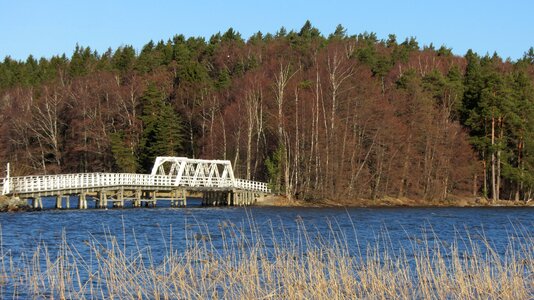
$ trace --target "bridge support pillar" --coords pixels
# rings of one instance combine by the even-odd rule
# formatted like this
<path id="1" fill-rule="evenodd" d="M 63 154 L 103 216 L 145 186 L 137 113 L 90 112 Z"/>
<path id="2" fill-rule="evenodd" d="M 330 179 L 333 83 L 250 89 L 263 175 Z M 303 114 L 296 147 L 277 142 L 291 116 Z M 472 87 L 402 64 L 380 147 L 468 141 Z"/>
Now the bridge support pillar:
<path id="1" fill-rule="evenodd" d="M 151 192 L 149 191 L 144 191 L 144 194 L 143 199 L 145 199 L 144 201 L 144 205 L 145 207 L 149 207 L 149 203 L 151 199 Z M 141 201 L 140 203 L 142 203 Z"/>
<path id="2" fill-rule="evenodd" d="M 63 198 L 61 194 L 58 194 L 56 197 L 56 201 L 55 208 L 57 209 L 61 209 L 62 207 L 62 202 Z"/>
<path id="3" fill-rule="evenodd" d="M 41 197 L 37 196 L 37 197 L 32 198 L 32 208 L 37 209 L 41 209 L 43 208 L 42 204 L 42 200 Z"/>
<path id="4" fill-rule="evenodd" d="M 87 204 L 86 193 L 81 193 L 79 194 L 78 207 L 80 209 L 87 209 Z"/>
<path id="5" fill-rule="evenodd" d="M 157 203 L 157 191 L 154 191 L 153 194 L 153 204 L 152 202 L 153 207 L 156 207 Z"/>
<path id="6" fill-rule="evenodd" d="M 124 206 L 124 189 L 121 188 L 119 191 L 119 193 L 117 197 L 118 197 L 120 207 L 123 208 Z"/>
<path id="7" fill-rule="evenodd" d="M 253 205 L 256 203 L 258 195 L 254 192 L 248 191 L 239 191 L 233 190 L 233 191 L 227 193 L 227 205 L 236 206 L 246 206 Z"/>
<path id="8" fill-rule="evenodd" d="M 135 192 L 135 194 L 133 202 L 133 206 L 136 207 L 140 207 L 141 205 L 142 191 L 140 189 L 136 189 Z"/>
<path id="9" fill-rule="evenodd" d="M 171 207 L 182 207 L 186 206 L 186 196 L 184 188 L 179 190 L 175 190 L 171 191 Z"/>
<path id="10" fill-rule="evenodd" d="M 202 205 L 207 206 L 215 206 L 220 205 L 221 193 L 222 192 L 209 191 L 205 191 L 207 192 L 203 192 L 203 200 Z"/>
<path id="11" fill-rule="evenodd" d="M 212 191 L 214 192 L 211 192 L 211 205 L 213 206 L 217 206 L 221 205 L 221 192 L 216 191 Z"/>
<path id="12" fill-rule="evenodd" d="M 107 196 L 105 191 L 102 191 L 98 193 L 98 200 L 97 207 L 100 208 L 107 208 Z"/>
<path id="13" fill-rule="evenodd" d="M 124 206 L 124 188 L 123 190 L 122 188 L 117 191 L 116 192 L 115 196 L 116 198 L 113 202 L 113 206 L 114 208 L 118 207 L 119 208 L 123 208 Z"/>
<path id="14" fill-rule="evenodd" d="M 66 195 L 65 198 L 66 202 L 65 202 L 67 210 L 68 209 L 70 209 L 70 195 Z"/>
<path id="15" fill-rule="evenodd" d="M 219 193 L 220 195 L 220 199 L 221 205 L 225 205 L 226 206 L 228 205 L 227 198 L 227 192 L 221 192 Z"/>
<path id="16" fill-rule="evenodd" d="M 236 205 L 238 206 L 242 206 L 243 202 L 242 204 L 242 193 L 238 191 L 235 193 L 236 201 Z"/>

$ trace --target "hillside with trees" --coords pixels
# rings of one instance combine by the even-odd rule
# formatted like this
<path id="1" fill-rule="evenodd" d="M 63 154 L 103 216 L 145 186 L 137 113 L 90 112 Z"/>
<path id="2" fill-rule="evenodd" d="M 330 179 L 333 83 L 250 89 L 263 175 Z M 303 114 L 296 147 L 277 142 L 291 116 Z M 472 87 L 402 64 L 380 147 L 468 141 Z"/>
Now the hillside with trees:
<path id="1" fill-rule="evenodd" d="M 462 57 L 454 55 L 448 47 L 420 46 L 414 37 L 399 42 L 393 34 L 383 41 L 371 32 L 349 37 L 341 25 L 325 37 L 308 22 L 298 31 L 280 30 L 274 34 L 257 33 L 245 40 L 233 28 L 207 39 L 177 35 L 166 41 L 149 42 L 138 51 L 127 45 L 98 54 L 89 47 L 77 46 L 73 54 L 37 59 L 31 56 L 22 62 L 6 57 L 0 64 L 0 162 L 10 162 L 13 175 L 111 171 L 116 172 L 149 172 L 155 157 L 165 155 L 231 160 L 238 177 L 268 181 L 275 191 L 305 199 L 378 199 L 386 197 L 403 197 L 433 201 L 446 200 L 453 195 L 486 197 L 492 199 L 526 200 L 534 197 L 534 48 L 517 61 L 504 60 L 496 54 L 483 56 L 469 51 Z"/>

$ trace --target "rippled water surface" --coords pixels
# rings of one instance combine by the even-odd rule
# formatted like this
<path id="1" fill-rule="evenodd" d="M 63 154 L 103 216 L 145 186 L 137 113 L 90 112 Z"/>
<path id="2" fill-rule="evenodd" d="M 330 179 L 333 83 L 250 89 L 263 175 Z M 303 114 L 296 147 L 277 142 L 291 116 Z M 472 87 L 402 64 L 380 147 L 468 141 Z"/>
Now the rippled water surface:
<path id="1" fill-rule="evenodd" d="M 526 235 L 532 236 L 534 229 L 534 208 L 321 208 L 239 207 L 200 207 L 198 202 L 190 201 L 188 208 L 172 208 L 168 207 L 115 209 L 101 210 L 92 209 L 84 210 L 49 210 L 25 213 L 4 213 L 0 215 L 3 249 L 15 254 L 32 249 L 39 243 L 43 242 L 53 249 L 61 240 L 63 234 L 71 244 L 80 245 L 91 239 L 102 239 L 107 235 L 116 236 L 122 245 L 129 246 L 149 245 L 155 255 L 163 252 L 171 241 L 174 248 L 184 247 L 188 237 L 211 232 L 210 238 L 217 247 L 221 225 L 234 224 L 243 228 L 250 228 L 250 224 L 254 223 L 259 232 L 268 236 L 287 234 L 297 231 L 298 226 L 305 226 L 306 232 L 327 236 L 334 232 L 343 232 L 349 246 L 372 244 L 386 231 L 390 244 L 408 248 L 414 241 L 438 239 L 447 242 L 459 239 L 469 239 L 474 240 L 487 238 L 498 251 L 504 249 L 510 239 L 522 239 Z"/>

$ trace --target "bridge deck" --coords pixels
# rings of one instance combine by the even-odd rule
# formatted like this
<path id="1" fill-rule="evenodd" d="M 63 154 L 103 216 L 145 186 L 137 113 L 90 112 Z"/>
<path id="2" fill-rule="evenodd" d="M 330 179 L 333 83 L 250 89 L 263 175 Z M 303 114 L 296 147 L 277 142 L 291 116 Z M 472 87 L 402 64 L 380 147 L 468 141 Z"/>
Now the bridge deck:
<path id="1" fill-rule="evenodd" d="M 123 173 L 81 173 L 79 174 L 69 174 L 13 177 L 1 179 L 3 190 L 5 195 L 12 195 L 25 196 L 36 195 L 43 196 L 50 195 L 76 193 L 83 191 L 93 191 L 105 188 L 116 188 L 166 190 L 185 189 L 193 191 L 218 191 L 239 190 L 252 191 L 266 193 L 270 192 L 266 183 L 240 179 L 231 180 L 227 179 L 203 177 L 184 176 L 177 182 L 176 176 L 168 175 L 135 174 Z"/>

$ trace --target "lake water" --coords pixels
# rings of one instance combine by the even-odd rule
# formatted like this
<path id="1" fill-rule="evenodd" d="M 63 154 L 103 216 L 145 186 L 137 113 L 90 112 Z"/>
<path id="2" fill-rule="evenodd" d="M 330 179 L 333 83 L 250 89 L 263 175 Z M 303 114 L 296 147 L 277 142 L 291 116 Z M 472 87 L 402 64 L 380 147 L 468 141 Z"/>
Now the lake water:
<path id="1" fill-rule="evenodd" d="M 404 246 L 412 240 L 429 237 L 449 242 L 459 238 L 488 238 L 498 250 L 506 245 L 510 237 L 516 235 L 532 235 L 534 231 L 534 208 L 338 208 L 232 207 L 200 207 L 200 201 L 190 200 L 187 208 L 158 207 L 154 208 L 134 208 L 99 210 L 95 209 L 81 210 L 74 209 L 66 210 L 47 209 L 43 211 L 23 213 L 0 213 L 0 222 L 3 247 L 15 253 L 34 248 L 40 241 L 52 246 L 60 243 L 63 232 L 71 243 L 86 241 L 92 237 L 99 238 L 108 233 L 120 239 L 126 238 L 126 244 L 134 245 L 134 235 L 137 242 L 147 243 L 157 252 L 170 238 L 176 247 L 180 247 L 186 241 L 186 230 L 191 234 L 204 233 L 208 230 L 216 235 L 221 225 L 231 223 L 247 228 L 252 220 L 260 231 L 272 235 L 272 229 L 283 229 L 291 234 L 302 223 L 309 232 L 327 235 L 333 231 L 345 232 L 350 240 L 357 239 L 359 244 L 363 245 L 375 242 L 385 230 L 392 243 Z M 53 205 L 51 199 L 45 202 L 45 207 Z M 165 201 L 158 204 L 165 205 Z"/>
<path id="2" fill-rule="evenodd" d="M 101 240 L 110 235 L 117 236 L 119 246 L 138 247 L 150 246 L 154 257 L 163 256 L 171 241 L 174 249 L 184 248 L 188 240 L 209 233 L 209 238 L 215 247 L 222 247 L 220 228 L 232 224 L 242 228 L 251 228 L 251 222 L 260 234 L 271 235 L 290 235 L 305 227 L 308 233 L 327 237 L 340 232 L 344 235 L 350 249 L 360 251 L 367 245 L 374 245 L 386 236 L 390 246 L 409 249 L 421 241 L 438 241 L 442 243 L 453 243 L 459 240 L 482 241 L 486 238 L 501 256 L 512 239 L 520 241 L 534 234 L 534 208 L 299 208 L 265 207 L 200 207 L 198 201 L 189 201 L 187 208 L 158 207 L 154 208 L 134 208 L 99 210 L 95 209 L 81 210 L 60 210 L 48 209 L 43 211 L 23 213 L 0 213 L 1 240 L 4 253 L 9 252 L 11 257 L 18 258 L 22 252 L 30 252 L 40 243 L 44 242 L 53 254 L 65 234 L 69 243 L 77 246 L 80 254 L 84 256 L 84 243 L 92 239 Z M 46 205 L 51 206 L 54 200 L 47 200 Z"/>

